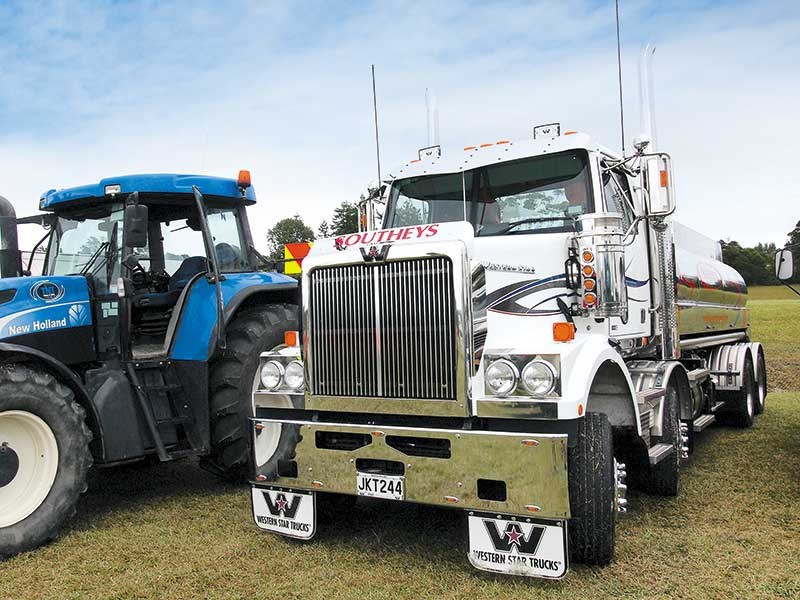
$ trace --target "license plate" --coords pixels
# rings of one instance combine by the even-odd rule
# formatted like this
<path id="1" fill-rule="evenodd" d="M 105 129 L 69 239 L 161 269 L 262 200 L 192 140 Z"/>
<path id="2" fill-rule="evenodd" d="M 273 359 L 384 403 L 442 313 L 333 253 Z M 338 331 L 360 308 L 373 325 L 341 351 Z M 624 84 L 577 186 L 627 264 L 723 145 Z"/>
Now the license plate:
<path id="1" fill-rule="evenodd" d="M 468 521 L 469 531 L 469 561 L 477 569 L 506 574 L 550 578 L 561 578 L 567 573 L 568 567 L 567 540 L 567 523 L 563 521 L 548 521 L 523 518 L 512 519 L 494 514 L 489 515 L 470 514 Z"/>
<path id="2" fill-rule="evenodd" d="M 397 500 L 403 500 L 405 495 L 405 487 L 404 476 L 397 476 L 357 472 L 356 490 L 357 495 L 378 498 Z"/>
<path id="3" fill-rule="evenodd" d="M 277 488 L 252 487 L 251 496 L 254 520 L 259 528 L 286 536 L 306 540 L 314 536 L 316 523 L 315 516 L 315 494 L 311 492 L 293 492 Z"/>

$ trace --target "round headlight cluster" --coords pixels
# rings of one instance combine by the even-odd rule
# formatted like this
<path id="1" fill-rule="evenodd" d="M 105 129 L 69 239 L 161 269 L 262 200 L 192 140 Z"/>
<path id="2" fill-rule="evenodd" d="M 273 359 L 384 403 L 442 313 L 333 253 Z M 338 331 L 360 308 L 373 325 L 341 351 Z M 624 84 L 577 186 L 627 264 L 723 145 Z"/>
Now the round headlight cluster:
<path id="1" fill-rule="evenodd" d="M 512 393 L 516 388 L 519 378 L 519 373 L 517 367 L 512 363 L 505 359 L 500 359 L 491 363 L 486 370 L 485 375 L 486 384 L 492 392 L 498 396 L 506 396 Z"/>
<path id="2" fill-rule="evenodd" d="M 556 373 L 554 368 L 550 363 L 539 360 L 531 360 L 524 368 L 522 372 L 522 381 L 523 385 L 528 392 L 533 395 L 545 395 L 552 391 L 556 380 Z"/>
<path id="3" fill-rule="evenodd" d="M 275 391 L 282 387 L 286 387 L 289 391 L 296 392 L 300 391 L 304 385 L 304 371 L 302 363 L 296 359 L 290 362 L 284 367 L 279 361 L 273 360 L 269 360 L 261 366 L 260 376 L 262 384 L 267 391 Z"/>

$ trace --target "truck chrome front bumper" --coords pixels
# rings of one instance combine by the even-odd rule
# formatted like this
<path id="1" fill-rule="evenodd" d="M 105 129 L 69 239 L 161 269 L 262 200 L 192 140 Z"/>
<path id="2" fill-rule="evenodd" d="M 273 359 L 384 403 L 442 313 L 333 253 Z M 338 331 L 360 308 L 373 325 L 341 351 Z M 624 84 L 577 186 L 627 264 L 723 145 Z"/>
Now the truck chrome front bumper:
<path id="1" fill-rule="evenodd" d="M 256 475 L 254 483 L 296 489 L 356 495 L 357 473 L 365 471 L 404 476 L 405 480 L 405 501 L 536 518 L 564 519 L 570 517 L 567 466 L 567 434 L 534 434 L 347 424 L 258 418 L 253 420 Z M 269 461 L 273 457 L 260 455 L 258 437 L 276 425 L 298 428 L 300 440 L 282 461 Z"/>

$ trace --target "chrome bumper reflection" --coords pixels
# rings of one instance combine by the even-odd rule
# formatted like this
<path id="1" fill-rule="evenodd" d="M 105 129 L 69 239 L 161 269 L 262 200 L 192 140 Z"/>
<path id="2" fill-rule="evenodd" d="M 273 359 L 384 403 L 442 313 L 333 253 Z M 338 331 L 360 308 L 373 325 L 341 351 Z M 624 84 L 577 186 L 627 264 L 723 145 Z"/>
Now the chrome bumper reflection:
<path id="1" fill-rule="evenodd" d="M 570 518 L 567 472 L 567 434 L 532 434 L 340 424 L 272 419 L 252 419 L 255 437 L 273 422 L 300 428 L 301 437 L 289 459 L 292 476 L 266 471 L 265 465 L 272 456 L 260 456 L 256 450 L 256 481 L 289 488 L 355 494 L 357 465 L 382 464 L 384 460 L 405 476 L 406 501 L 540 518 Z M 479 492 L 479 486 L 487 486 L 493 489 L 502 487 L 505 500 L 489 500 L 485 491 Z M 339 440 L 339 447 L 330 440 Z"/>

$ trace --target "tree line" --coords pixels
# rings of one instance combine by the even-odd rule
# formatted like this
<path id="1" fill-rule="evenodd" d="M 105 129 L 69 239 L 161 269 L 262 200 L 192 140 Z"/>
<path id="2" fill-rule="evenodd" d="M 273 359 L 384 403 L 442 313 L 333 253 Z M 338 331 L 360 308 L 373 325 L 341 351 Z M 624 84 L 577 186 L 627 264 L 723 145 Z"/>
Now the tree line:
<path id="1" fill-rule="evenodd" d="M 780 283 L 775 276 L 774 268 L 776 252 L 780 249 L 774 243 L 764 244 L 759 243 L 754 247 L 743 247 L 738 242 L 720 240 L 724 262 L 737 270 L 742 276 L 748 286 L 761 285 L 776 285 Z M 798 266 L 795 270 L 795 274 L 791 282 L 800 283 L 800 245 L 800 221 L 794 230 L 788 233 L 787 245 L 792 247 L 794 264 Z"/>
<path id="2" fill-rule="evenodd" d="M 356 204 L 344 200 L 334 211 L 329 224 L 324 218 L 320 223 L 316 232 L 304 222 L 299 214 L 278 221 L 272 228 L 267 231 L 267 245 L 269 252 L 269 258 L 276 260 L 284 259 L 284 245 L 288 243 L 303 242 L 311 242 L 316 239 L 320 239 L 353 233 L 359 231 L 358 218 L 358 209 Z"/>

